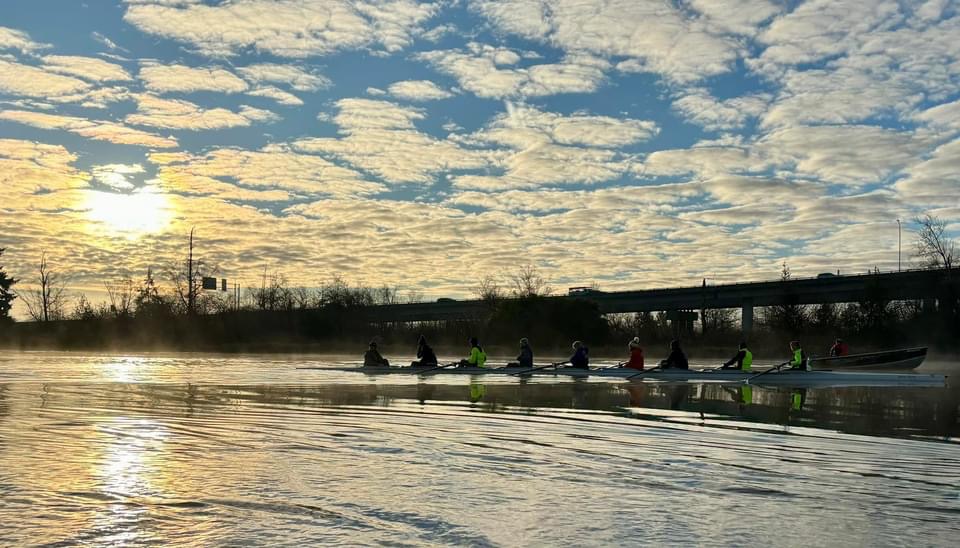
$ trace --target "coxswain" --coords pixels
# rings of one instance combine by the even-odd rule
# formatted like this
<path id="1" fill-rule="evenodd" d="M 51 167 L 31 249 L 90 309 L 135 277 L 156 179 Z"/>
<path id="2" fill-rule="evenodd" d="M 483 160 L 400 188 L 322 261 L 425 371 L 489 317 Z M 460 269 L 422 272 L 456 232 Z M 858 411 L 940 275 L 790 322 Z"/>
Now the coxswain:
<path id="1" fill-rule="evenodd" d="M 753 357 L 752 353 L 748 350 L 746 342 L 741 342 L 739 345 L 738 353 L 733 357 L 722 365 L 722 369 L 732 369 L 741 370 L 747 372 L 751 371 Z"/>
<path id="2" fill-rule="evenodd" d="M 385 367 L 389 366 L 389 361 L 383 357 L 379 352 L 375 341 L 371 341 L 367 350 L 364 355 L 364 366 L 369 367 L 381 366 Z"/>
<path id="3" fill-rule="evenodd" d="M 807 356 L 803 350 L 800 341 L 790 341 L 790 349 L 792 353 L 792 357 L 788 364 L 792 370 L 808 370 Z"/>
<path id="4" fill-rule="evenodd" d="M 831 347 L 828 354 L 832 357 L 848 356 L 849 352 L 849 348 L 847 344 L 841 339 L 837 338 L 834 343 Z"/>
<path id="5" fill-rule="evenodd" d="M 589 369 L 589 363 L 588 348 L 580 341 L 575 341 L 572 346 L 574 353 L 568 360 L 572 367 L 580 369 Z"/>
<path id="6" fill-rule="evenodd" d="M 681 348 L 679 340 L 671 340 L 670 347 L 670 353 L 668 357 L 660 363 L 660 367 L 664 369 L 669 369 L 673 368 L 680 369 L 689 369 L 689 366 L 687 358 Z"/>
<path id="7" fill-rule="evenodd" d="M 460 361 L 460 366 L 468 366 L 484 368 L 487 357 L 476 337 L 471 337 L 469 340 L 471 347 L 471 352 L 469 358 Z"/>
<path id="8" fill-rule="evenodd" d="M 426 367 L 427 366 L 433 367 L 437 365 L 438 361 L 435 353 L 431 347 L 428 344 L 424 336 L 420 335 L 418 340 L 417 355 L 417 360 L 410 363 L 412 367 L 422 366 Z"/>
<path id="9" fill-rule="evenodd" d="M 644 354 L 641 346 L 639 337 L 635 337 L 629 342 L 628 347 L 630 353 L 629 360 L 622 366 L 639 370 L 644 370 Z"/>

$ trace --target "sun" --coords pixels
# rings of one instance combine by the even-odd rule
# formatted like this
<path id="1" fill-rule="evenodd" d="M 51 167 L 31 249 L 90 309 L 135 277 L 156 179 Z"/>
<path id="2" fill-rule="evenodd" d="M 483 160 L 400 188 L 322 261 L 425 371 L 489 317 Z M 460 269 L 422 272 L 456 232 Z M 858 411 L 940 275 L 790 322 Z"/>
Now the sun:
<path id="1" fill-rule="evenodd" d="M 161 231 L 171 220 L 170 204 L 166 196 L 154 188 L 147 186 L 131 192 L 108 192 L 93 190 L 88 190 L 85 206 L 90 221 L 101 224 L 110 231 L 132 237 L 136 237 Z"/>

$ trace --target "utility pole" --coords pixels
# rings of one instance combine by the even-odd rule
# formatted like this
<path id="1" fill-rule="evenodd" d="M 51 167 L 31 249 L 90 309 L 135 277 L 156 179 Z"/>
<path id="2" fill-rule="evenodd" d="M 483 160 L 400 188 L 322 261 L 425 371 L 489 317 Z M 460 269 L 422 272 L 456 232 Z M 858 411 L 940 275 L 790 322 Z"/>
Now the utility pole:
<path id="1" fill-rule="evenodd" d="M 896 221 L 898 225 L 898 272 L 901 272 L 901 240 L 902 242 L 901 233 L 901 222 L 899 218 Z"/>

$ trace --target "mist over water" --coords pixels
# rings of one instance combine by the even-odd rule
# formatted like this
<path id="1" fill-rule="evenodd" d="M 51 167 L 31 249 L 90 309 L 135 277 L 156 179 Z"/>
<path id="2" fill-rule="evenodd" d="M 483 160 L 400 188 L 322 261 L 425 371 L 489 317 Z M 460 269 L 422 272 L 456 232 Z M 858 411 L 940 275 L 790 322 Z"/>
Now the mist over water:
<path id="1" fill-rule="evenodd" d="M 540 545 L 715 544 L 780 545 L 953 545 L 960 530 L 959 388 L 850 388 L 795 390 L 588 380 L 391 376 L 296 370 L 297 366 L 340 365 L 357 357 L 169 355 L 112 356 L 57 353 L 13 353 L 0 358 L 0 544 L 157 544 L 204 545 L 257 544 Z M 923 368 L 952 370 L 956 364 L 929 364 Z"/>

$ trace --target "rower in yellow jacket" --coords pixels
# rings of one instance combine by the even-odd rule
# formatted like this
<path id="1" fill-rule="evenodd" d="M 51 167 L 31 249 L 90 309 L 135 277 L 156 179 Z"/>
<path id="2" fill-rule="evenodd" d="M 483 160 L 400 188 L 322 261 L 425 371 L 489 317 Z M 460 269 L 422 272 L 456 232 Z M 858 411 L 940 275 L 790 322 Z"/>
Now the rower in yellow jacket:
<path id="1" fill-rule="evenodd" d="M 460 361 L 460 366 L 466 366 L 484 368 L 487 357 L 476 337 L 470 337 L 471 351 L 469 358 Z"/>

